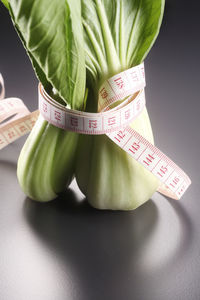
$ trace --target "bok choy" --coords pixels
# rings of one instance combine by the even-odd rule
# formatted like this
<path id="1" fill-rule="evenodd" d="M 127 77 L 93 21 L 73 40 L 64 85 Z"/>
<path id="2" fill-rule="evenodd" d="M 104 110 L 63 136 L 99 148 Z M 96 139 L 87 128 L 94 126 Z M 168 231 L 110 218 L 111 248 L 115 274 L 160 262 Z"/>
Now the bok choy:
<path id="1" fill-rule="evenodd" d="M 30 58 L 36 74 L 47 92 L 56 100 L 70 108 L 81 110 L 85 109 L 90 112 L 96 112 L 98 105 L 98 91 L 103 82 L 110 77 L 143 61 L 150 50 L 159 32 L 164 9 L 164 0 L 50 0 L 1 0 L 9 10 L 14 25 Z M 87 136 L 65 131 L 51 125 L 40 116 L 26 142 L 19 157 L 17 174 L 21 187 L 28 196 L 39 201 L 48 201 L 54 199 L 71 181 L 74 175 L 81 190 L 85 195 L 92 206 L 102 209 L 118 209 L 123 210 L 134 209 L 149 199 L 158 187 L 157 179 L 105 136 Z M 153 136 L 147 111 L 145 108 L 142 114 L 130 125 L 153 144 Z M 86 88 L 88 93 L 86 98 Z"/>
<path id="2" fill-rule="evenodd" d="M 79 0 L 73 1 L 58 0 L 54 1 L 42 0 L 23 0 L 21 1 L 9 0 L 9 10 L 16 29 L 31 59 L 34 68 L 39 79 L 42 83 L 45 89 L 51 94 L 60 102 L 74 109 L 81 109 L 84 101 L 86 75 L 85 70 L 85 54 L 83 45 L 83 41 L 81 17 L 81 4 Z M 75 161 L 75 153 L 78 139 L 78 135 L 74 133 L 61 130 L 51 125 L 40 116 L 26 142 L 19 157 L 17 172 L 19 182 L 25 193 L 31 198 L 41 201 L 48 201 L 55 198 L 59 192 L 63 191 L 73 178 Z"/>
<path id="3" fill-rule="evenodd" d="M 135 1 L 126 0 L 120 1 L 114 0 L 110 1 L 104 0 L 83 0 L 82 12 L 84 29 L 84 39 L 86 42 L 86 62 L 88 73 L 87 77 L 91 88 L 91 95 L 88 99 L 88 105 L 91 103 L 97 107 L 98 101 L 97 92 L 102 82 L 103 82 L 111 76 L 142 62 L 150 49 L 158 33 L 161 22 L 164 6 L 164 1 L 135 0 Z M 118 209 L 123 210 L 134 209 L 149 199 L 156 190 L 158 186 L 158 180 L 147 170 L 112 142 L 106 135 L 102 136 L 81 136 L 79 140 L 76 167 L 76 176 L 77 182 L 81 190 L 86 196 L 91 205 L 97 208 L 104 209 Z M 153 136 L 147 111 L 145 108 L 141 115 L 130 125 L 148 140 L 153 143 Z"/>

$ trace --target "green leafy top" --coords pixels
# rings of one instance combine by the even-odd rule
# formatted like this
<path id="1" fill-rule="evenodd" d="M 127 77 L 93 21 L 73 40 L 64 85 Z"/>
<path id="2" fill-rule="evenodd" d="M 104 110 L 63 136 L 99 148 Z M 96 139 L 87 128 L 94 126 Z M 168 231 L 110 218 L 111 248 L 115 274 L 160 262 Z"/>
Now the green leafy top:
<path id="1" fill-rule="evenodd" d="M 143 61 L 150 50 L 159 32 L 164 10 L 164 0 L 82 0 L 82 15 L 83 19 L 86 54 L 86 64 L 91 78 L 95 81 L 104 80 L 120 71 L 124 70 L 140 63 Z"/>
<path id="2" fill-rule="evenodd" d="M 7 9 L 9 9 L 9 4 L 8 0 L 1 0 L 3 4 L 4 4 Z"/>
<path id="3" fill-rule="evenodd" d="M 164 0 L 50 0 L 1 0 L 9 9 L 12 19 L 17 30 L 31 59 L 33 65 L 39 79 L 47 90 L 54 90 L 69 107 L 82 110 L 86 86 L 86 69 L 87 71 L 87 84 L 93 92 L 92 97 L 97 98 L 97 91 L 101 83 L 111 76 L 125 69 L 129 68 L 142 62 L 151 48 L 158 34 L 162 19 L 164 8 Z"/>
<path id="4" fill-rule="evenodd" d="M 79 0 L 75 1 L 71 0 L 9 0 L 9 9 L 15 26 L 28 52 L 39 79 L 48 90 L 50 84 L 55 89 L 57 94 L 72 108 L 80 109 L 82 107 L 85 90 L 85 56 L 83 44 L 83 39 L 81 17 L 81 4 Z"/>

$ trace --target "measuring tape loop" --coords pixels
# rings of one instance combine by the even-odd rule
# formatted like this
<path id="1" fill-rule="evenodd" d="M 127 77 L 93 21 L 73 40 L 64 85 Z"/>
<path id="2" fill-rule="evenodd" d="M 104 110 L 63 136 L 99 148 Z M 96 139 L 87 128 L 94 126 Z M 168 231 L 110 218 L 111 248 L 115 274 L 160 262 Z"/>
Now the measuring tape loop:
<path id="1" fill-rule="evenodd" d="M 5 99 L 0 101 L 0 149 L 1 149 L 18 138 L 31 130 L 35 123 L 40 112 L 44 119 L 53 125 L 62 129 L 83 134 L 97 135 L 106 134 L 113 142 L 130 155 L 144 167 L 157 177 L 160 182 L 159 192 L 173 199 L 180 199 L 191 183 L 189 177 L 172 161 L 162 152 L 137 132 L 128 125 L 139 116 L 145 107 L 146 103 L 144 90 L 145 86 L 145 78 L 144 63 L 120 73 L 107 80 L 99 89 L 98 108 L 98 113 L 93 113 L 85 112 L 69 109 L 57 102 L 48 95 L 41 84 L 39 84 L 38 92 L 39 96 L 39 111 L 30 113 L 26 107 L 20 99 L 14 98 Z M 5 94 L 4 82 L 0 74 L 0 83 L 2 87 L 0 97 L 1 100 Z M 11 121 L 5 122 L 8 117 L 15 115 Z M 110 110 L 111 105 L 116 105 L 119 100 L 121 103 Z"/>
<path id="2" fill-rule="evenodd" d="M 99 135 L 109 133 L 117 130 L 128 125 L 141 113 L 145 106 L 145 99 L 144 90 L 138 92 L 135 96 L 131 96 L 126 99 L 125 106 L 120 105 L 116 107 L 111 110 L 98 113 L 91 113 L 68 109 L 64 106 L 54 101 L 45 91 L 41 84 L 39 84 L 39 109 L 41 114 L 47 121 L 55 126 L 63 129 L 80 133 L 85 134 Z"/>
<path id="3" fill-rule="evenodd" d="M 7 119 L 12 116 L 17 115 L 18 119 L 21 116 L 23 116 L 30 113 L 21 100 L 17 98 L 8 98 L 0 101 L 0 128 L 6 124 L 6 122 L 5 121 L 2 125 L 1 123 Z"/>
<path id="4" fill-rule="evenodd" d="M 0 86 L 1 84 L 0 103 L 0 149 L 2 149 L 20 137 L 26 134 L 31 131 L 36 121 L 40 111 L 36 111 L 31 114 L 30 112 L 21 99 L 17 98 L 8 98 L 4 99 L 5 94 L 5 90 L 3 78 L 0 73 Z M 11 118 L 8 120 L 6 119 Z"/>
<path id="5" fill-rule="evenodd" d="M 2 149 L 22 136 L 26 134 L 31 131 L 39 115 L 39 111 L 38 110 L 31 113 L 25 114 L 25 116 L 20 116 L 20 118 L 16 118 L 13 122 L 13 120 L 2 127 L 0 129 L 0 150 Z"/>
<path id="6" fill-rule="evenodd" d="M 51 98 L 45 91 L 41 84 L 39 86 L 39 109 L 41 114 L 47 121 L 56 126 L 64 129 L 84 134 L 106 134 L 113 142 L 130 155 L 144 167 L 157 177 L 160 182 L 159 192 L 173 199 L 180 199 L 188 187 L 191 183 L 189 177 L 173 162 L 162 152 L 137 132 L 128 125 L 143 111 L 145 104 L 145 96 L 144 92 L 145 82 L 144 63 L 114 76 L 105 82 L 101 87 L 99 91 L 98 107 L 99 113 L 90 113 L 73 110 L 69 110 Z M 112 110 L 108 108 L 121 99 L 126 99 Z"/>
<path id="7" fill-rule="evenodd" d="M 145 81 L 144 62 L 139 65 L 131 68 L 116 75 L 112 77 L 106 81 L 104 83 L 100 88 L 99 90 L 98 105 L 98 111 L 100 112 L 109 109 L 109 106 L 120 100 L 122 100 L 126 97 L 132 95 L 136 92 L 141 90 L 145 88 L 146 83 Z"/>

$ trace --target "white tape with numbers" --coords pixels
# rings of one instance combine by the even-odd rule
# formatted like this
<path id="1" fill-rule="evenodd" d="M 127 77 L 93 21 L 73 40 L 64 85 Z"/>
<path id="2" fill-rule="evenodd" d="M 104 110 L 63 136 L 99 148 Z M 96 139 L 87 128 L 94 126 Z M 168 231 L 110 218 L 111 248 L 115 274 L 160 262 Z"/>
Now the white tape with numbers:
<path id="1" fill-rule="evenodd" d="M 5 91 L 3 78 L 0 73 L 0 84 L 1 88 L 0 97 L 0 149 L 4 148 L 9 144 L 16 140 L 20 137 L 31 131 L 31 130 L 35 123 L 39 114 L 37 111 L 31 113 L 20 99 L 16 98 L 8 98 L 4 99 L 5 95 Z"/>

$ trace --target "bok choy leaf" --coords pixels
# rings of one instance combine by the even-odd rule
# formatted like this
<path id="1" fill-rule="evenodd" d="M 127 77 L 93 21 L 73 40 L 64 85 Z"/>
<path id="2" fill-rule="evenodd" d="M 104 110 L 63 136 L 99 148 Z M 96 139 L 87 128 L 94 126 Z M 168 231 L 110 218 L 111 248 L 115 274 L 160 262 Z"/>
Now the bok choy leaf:
<path id="1" fill-rule="evenodd" d="M 86 58 L 86 64 L 91 80 L 96 82 L 100 80 L 101 82 L 113 75 L 121 71 L 129 68 L 140 63 L 144 60 L 151 48 L 159 32 L 164 10 L 164 0 L 108 0 L 82 0 L 82 14 L 85 36 Z"/>
<path id="2" fill-rule="evenodd" d="M 49 84 L 69 107 L 79 109 L 82 107 L 85 93 L 85 55 L 84 50 L 81 17 L 81 5 L 80 0 L 73 1 L 73 0 L 21 0 L 9 0 L 9 8 L 13 21 L 18 32 L 23 41 L 25 47 L 28 52 L 40 81 L 44 84 L 45 88 Z"/>
<path id="3" fill-rule="evenodd" d="M 70 107 L 76 109 L 82 109 L 84 101 L 86 76 L 85 57 L 82 22 L 81 17 L 81 4 L 80 0 L 12 0 L 7 1 L 3 0 L 3 2 L 9 10 L 14 25 L 32 62 L 34 68 L 37 75 L 47 92 L 54 92 L 55 99 L 63 102 Z M 51 125 L 40 116 L 23 147 L 18 160 L 17 174 L 20 185 L 25 194 L 31 198 L 40 201 L 48 201 L 53 199 L 69 185 L 74 175 L 75 156 L 78 139 L 78 134 L 65 131 Z"/>

